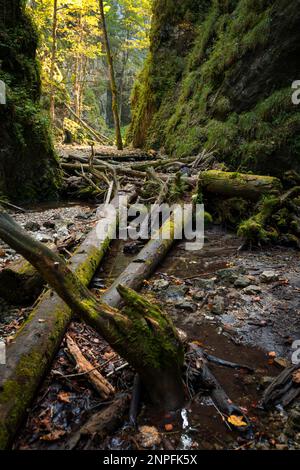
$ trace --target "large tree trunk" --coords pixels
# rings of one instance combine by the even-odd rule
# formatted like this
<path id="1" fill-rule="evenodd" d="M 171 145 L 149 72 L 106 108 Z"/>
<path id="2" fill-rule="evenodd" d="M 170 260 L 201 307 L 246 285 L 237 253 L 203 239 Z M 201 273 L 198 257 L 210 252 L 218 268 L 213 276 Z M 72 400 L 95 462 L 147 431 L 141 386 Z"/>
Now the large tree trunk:
<path id="1" fill-rule="evenodd" d="M 181 371 L 183 363 L 183 349 L 176 331 L 171 321 L 159 308 L 124 286 L 118 286 L 118 291 L 127 306 L 123 313 L 100 301 L 88 290 L 77 275 L 72 272 L 61 258 L 46 247 L 33 239 L 24 231 L 8 216 L 2 213 L 0 217 L 0 237 L 32 263 L 70 308 L 105 338 L 114 349 L 132 365 L 139 374 L 151 401 L 159 408 L 166 410 L 179 408 L 183 403 L 183 387 L 181 377 Z M 16 404 L 15 396 L 25 401 L 28 407 L 32 398 L 32 392 L 37 385 L 31 377 L 36 375 L 36 369 L 40 370 L 45 364 L 45 350 L 36 349 L 31 355 L 24 354 L 14 375 L 14 380 L 5 380 L 6 374 L 4 369 L 0 399 L 1 436 L 0 448 L 6 447 L 15 431 L 24 413 L 23 402 Z M 56 338 L 49 337 L 47 347 Z M 59 318 L 55 321 L 63 321 Z"/>
<path id="2" fill-rule="evenodd" d="M 106 52 L 109 71 L 110 84 L 111 88 L 112 96 L 112 109 L 114 118 L 116 137 L 117 148 L 122 151 L 123 145 L 120 125 L 118 103 L 118 94 L 116 82 L 113 62 L 107 30 L 104 9 L 103 0 L 99 0 L 99 4 L 101 20 L 101 24 L 103 32 L 105 48 Z"/>
<path id="3" fill-rule="evenodd" d="M 201 173 L 199 177 L 199 190 L 205 193 L 210 193 L 219 194 L 226 197 L 239 197 L 256 201 L 260 199 L 265 194 L 277 193 L 282 189 L 280 180 L 274 177 L 266 176 L 253 175 L 238 173 L 227 172 L 215 170 L 210 170 Z"/>

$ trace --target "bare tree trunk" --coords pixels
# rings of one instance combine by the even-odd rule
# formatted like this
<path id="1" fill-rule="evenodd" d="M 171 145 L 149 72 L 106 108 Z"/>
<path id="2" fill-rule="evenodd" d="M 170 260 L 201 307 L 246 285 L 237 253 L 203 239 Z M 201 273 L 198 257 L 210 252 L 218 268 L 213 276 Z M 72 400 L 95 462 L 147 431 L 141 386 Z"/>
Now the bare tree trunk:
<path id="1" fill-rule="evenodd" d="M 116 137 L 117 148 L 120 150 L 123 150 L 123 145 L 120 125 L 118 103 L 118 94 L 116 82 L 113 62 L 107 30 L 104 9 L 103 0 L 99 0 L 99 4 L 101 20 L 101 24 L 103 32 L 104 38 L 104 43 L 106 51 L 108 65 L 109 71 L 110 84 L 112 95 L 112 109 L 114 118 Z"/>
<path id="2" fill-rule="evenodd" d="M 53 12 L 52 35 L 52 45 L 51 56 L 50 79 L 50 115 L 52 123 L 54 122 L 55 116 L 55 87 L 53 82 L 54 80 L 54 75 L 56 58 L 57 46 L 57 6 L 58 0 L 54 0 L 53 8 Z"/>

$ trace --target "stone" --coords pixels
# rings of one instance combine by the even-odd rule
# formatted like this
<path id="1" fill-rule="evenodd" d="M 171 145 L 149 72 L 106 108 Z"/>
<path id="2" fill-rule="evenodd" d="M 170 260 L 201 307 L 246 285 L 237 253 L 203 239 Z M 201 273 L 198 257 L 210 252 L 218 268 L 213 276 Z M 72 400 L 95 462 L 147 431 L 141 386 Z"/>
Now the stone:
<path id="1" fill-rule="evenodd" d="M 200 289 L 209 290 L 213 290 L 215 287 L 216 278 L 206 279 L 200 279 L 200 278 L 194 280 L 194 286 Z"/>
<path id="2" fill-rule="evenodd" d="M 155 291 L 159 291 L 163 289 L 167 289 L 169 287 L 170 283 L 169 281 L 162 279 L 158 279 L 160 280 L 155 280 L 152 285 L 152 289 Z"/>
<path id="3" fill-rule="evenodd" d="M 32 232 L 35 232 L 39 230 L 40 230 L 40 224 L 39 224 L 36 222 L 32 221 L 28 221 L 25 225 L 24 229 Z"/>
<path id="4" fill-rule="evenodd" d="M 274 378 L 275 377 L 266 376 L 262 376 L 264 377 L 261 377 L 260 381 L 260 385 L 262 389 L 265 389 L 266 388 L 273 382 Z"/>
<path id="5" fill-rule="evenodd" d="M 175 306 L 178 310 L 179 309 L 191 312 L 195 312 L 197 309 L 197 305 L 192 302 L 191 302 L 184 300 L 176 303 Z"/>
<path id="6" fill-rule="evenodd" d="M 279 276 L 275 271 L 271 270 L 269 271 L 265 271 L 261 274 L 260 279 L 262 283 L 270 283 L 275 282 L 279 280 Z"/>
<path id="7" fill-rule="evenodd" d="M 241 275 L 235 280 L 234 285 L 237 288 L 244 288 L 250 285 L 251 283 L 247 276 L 243 276 Z"/>
<path id="8" fill-rule="evenodd" d="M 300 404 L 295 404 L 291 410 L 290 410 L 286 428 L 287 429 L 287 433 L 290 437 L 291 436 L 295 433 L 296 433 L 300 432 Z"/>
<path id="9" fill-rule="evenodd" d="M 238 272 L 237 268 L 228 268 L 224 269 L 218 270 L 216 274 L 217 274 L 218 279 L 225 282 L 234 283 L 235 281 L 238 277 L 239 272 Z"/>
<path id="10" fill-rule="evenodd" d="M 42 243 L 47 243 L 52 242 L 52 238 L 49 235 L 41 233 L 37 233 L 35 237 L 37 241 L 40 241 Z"/>
<path id="11" fill-rule="evenodd" d="M 194 291 L 192 295 L 193 299 L 196 300 L 200 301 L 204 299 L 205 295 L 206 295 L 204 291 L 199 289 L 199 290 Z"/>
<path id="12" fill-rule="evenodd" d="M 78 213 L 75 217 L 76 219 L 83 220 L 87 220 L 89 218 L 89 214 L 82 212 Z"/>
<path id="13" fill-rule="evenodd" d="M 166 297 L 171 300 L 178 300 L 183 299 L 188 292 L 189 291 L 189 287 L 185 285 L 180 285 L 178 286 L 170 286 L 166 291 Z"/>
<path id="14" fill-rule="evenodd" d="M 257 295 L 261 293 L 262 291 L 262 289 L 258 286 L 254 285 L 250 285 L 246 287 L 241 291 L 245 294 L 248 295 Z"/>
<path id="15" fill-rule="evenodd" d="M 222 315 L 224 312 L 225 306 L 225 302 L 223 297 L 217 295 L 213 300 L 212 303 L 211 312 L 216 315 Z"/>
<path id="16" fill-rule="evenodd" d="M 47 229 L 55 229 L 55 222 L 53 221 L 47 220 L 49 221 L 45 221 L 43 225 L 43 227 L 45 227 Z"/>

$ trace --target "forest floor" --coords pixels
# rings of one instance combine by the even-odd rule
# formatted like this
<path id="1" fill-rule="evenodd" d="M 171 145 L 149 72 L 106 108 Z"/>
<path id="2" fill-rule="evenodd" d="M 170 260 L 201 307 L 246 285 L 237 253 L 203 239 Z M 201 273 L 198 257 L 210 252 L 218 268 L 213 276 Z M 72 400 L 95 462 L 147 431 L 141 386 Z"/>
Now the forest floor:
<path id="1" fill-rule="evenodd" d="M 242 369 L 229 369 L 212 364 L 211 369 L 231 399 L 247 413 L 253 426 L 253 435 L 240 434 L 229 429 L 205 390 L 192 396 L 187 382 L 187 394 L 191 396 L 184 413 L 162 415 L 143 405 L 138 417 L 138 427 L 132 426 L 126 416 L 121 427 L 98 443 L 91 439 L 81 445 L 87 449 L 143 449 L 147 448 L 174 449 L 300 449 L 300 405 L 296 403 L 286 410 L 279 408 L 268 413 L 259 406 L 263 392 L 274 376 L 278 375 L 291 361 L 293 341 L 300 339 L 300 252 L 294 249 L 278 247 L 239 251 L 242 242 L 236 235 L 217 226 L 206 229 L 204 249 L 198 251 L 186 251 L 184 242 L 177 243 L 150 279 L 144 283 L 143 294 L 162 305 L 172 318 L 176 326 L 186 333 L 189 341 L 202 346 L 208 353 L 223 359 L 252 367 L 255 371 L 251 374 Z M 84 423 L 87 416 L 104 408 L 112 400 L 103 400 L 91 386 L 84 375 L 78 374 L 64 340 L 49 373 L 44 381 L 14 444 L 14 449 L 67 449 L 70 435 Z M 95 206 L 84 203 L 61 203 L 30 208 L 23 214 L 13 214 L 15 219 L 40 241 L 65 241 L 67 258 L 95 223 Z M 132 391 L 134 372 L 95 331 L 75 318 L 68 330 L 68 335 L 76 341 L 81 351 L 94 367 L 100 367 L 101 372 L 116 389 L 118 394 Z M 131 242 L 114 241 L 92 282 L 91 289 L 99 296 L 106 290 L 136 255 L 130 252 Z M 0 335 L 11 340 L 31 310 L 10 305 L 0 299 Z M 0 267 L 6 266 L 18 256 L 5 245 L 0 244 Z M 189 426 L 183 425 L 185 412 Z"/>
<path id="2" fill-rule="evenodd" d="M 300 285 L 299 252 L 292 249 L 273 248 L 265 250 L 236 252 L 240 244 L 239 238 L 216 227 L 207 231 L 204 249 L 198 252 L 186 251 L 183 243 L 178 244 L 159 267 L 151 280 L 146 282 L 143 292 L 160 303 L 171 316 L 178 327 L 186 332 L 190 341 L 197 341 L 210 353 L 221 358 L 255 367 L 255 374 L 250 374 L 213 365 L 212 369 L 229 396 L 237 403 L 248 411 L 254 425 L 255 438 L 250 440 L 229 430 L 210 400 L 205 394 L 192 399 L 187 408 L 191 429 L 188 440 L 184 439 L 186 432 L 181 429 L 181 418 L 174 416 L 158 416 L 145 410 L 139 416 L 139 425 L 156 426 L 163 446 L 177 448 L 183 445 L 193 448 L 205 449 L 236 448 L 300 448 L 300 436 L 297 429 L 290 429 L 289 413 L 281 410 L 270 413 L 263 412 L 258 406 L 263 390 L 270 381 L 270 377 L 276 376 L 290 360 L 292 351 L 291 346 L 293 341 L 300 338 L 300 301 L 298 296 Z M 76 373 L 65 342 L 58 353 L 51 372 L 46 379 L 29 414 L 27 421 L 15 443 L 15 448 L 26 449 L 49 449 L 64 448 L 69 434 L 80 425 L 91 410 L 98 410 L 106 404 L 89 385 L 84 377 L 66 377 Z M 81 350 L 94 366 L 103 364 L 101 371 L 120 392 L 131 391 L 134 373 L 90 327 L 76 321 L 70 325 L 68 334 L 75 339 Z M 26 214 L 16 214 L 16 220 L 24 225 L 36 222 L 41 228 L 32 233 L 38 238 L 44 237 L 50 239 L 60 230 L 61 236 L 66 237 L 75 230 L 78 237 L 83 237 L 93 222 L 94 209 L 86 205 L 70 205 L 66 207 L 40 208 Z M 122 271 L 134 255 L 125 254 L 123 243 L 115 241 L 94 279 L 92 286 L 97 294 L 103 292 Z M 97 448 L 129 449 L 142 447 L 143 439 L 140 432 L 124 421 L 124 427 L 101 443 Z M 9 306 L 1 300 L 1 335 L 12 337 L 30 310 Z M 14 254 L 3 245 L 1 263 L 14 258 Z M 57 227 L 45 231 L 42 224 L 47 221 L 54 221 Z M 266 271 L 273 273 L 273 279 L 266 283 L 262 274 Z M 300 412 L 299 405 L 292 408 L 293 415 Z M 166 432 L 167 424 L 172 424 L 172 431 Z"/>

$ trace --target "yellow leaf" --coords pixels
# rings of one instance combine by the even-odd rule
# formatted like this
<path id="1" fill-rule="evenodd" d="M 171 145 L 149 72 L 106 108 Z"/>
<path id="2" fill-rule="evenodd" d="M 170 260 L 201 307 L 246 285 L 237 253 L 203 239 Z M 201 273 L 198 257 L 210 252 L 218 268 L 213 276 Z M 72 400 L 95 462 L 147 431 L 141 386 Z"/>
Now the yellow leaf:
<path id="1" fill-rule="evenodd" d="M 228 422 L 231 424 L 236 427 L 240 427 L 247 426 L 247 423 L 244 421 L 242 416 L 231 415 L 230 417 L 229 415 Z"/>

